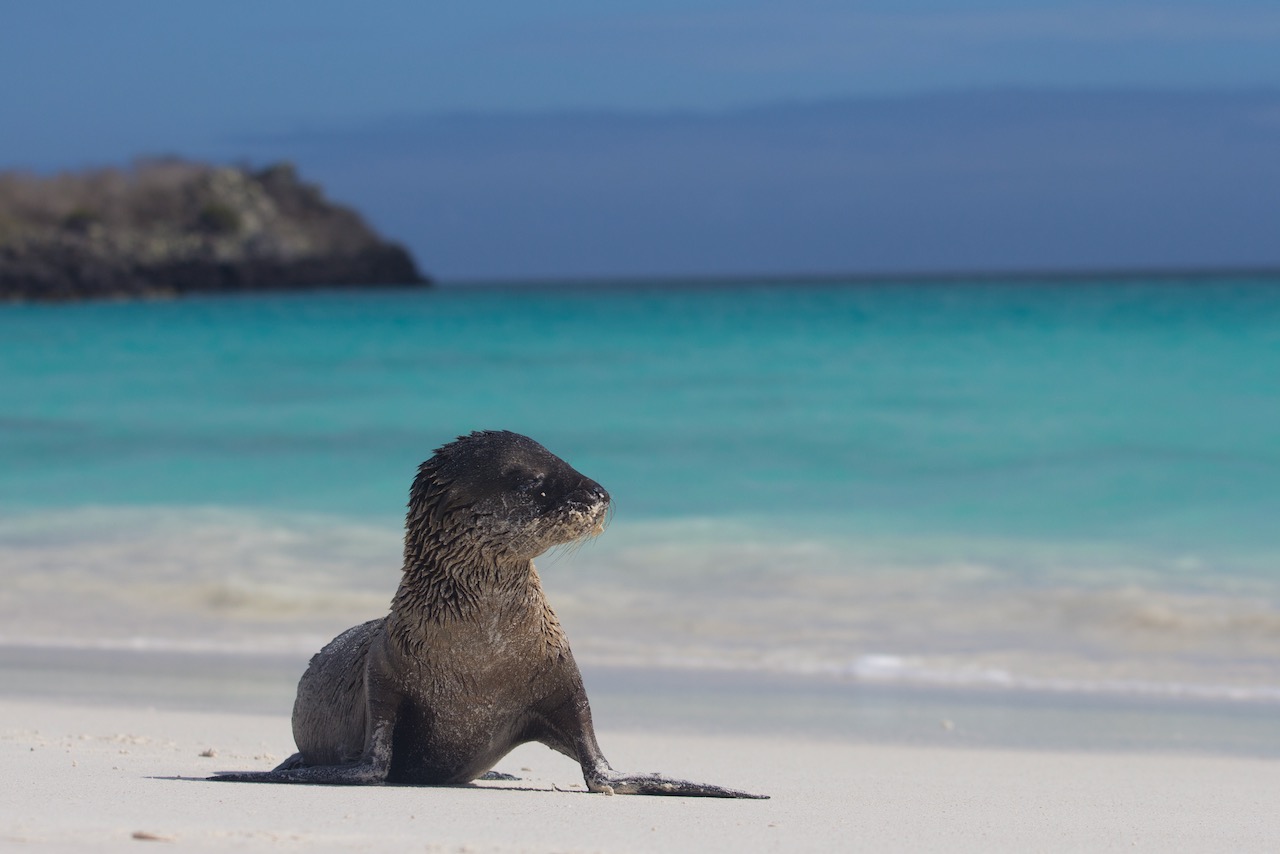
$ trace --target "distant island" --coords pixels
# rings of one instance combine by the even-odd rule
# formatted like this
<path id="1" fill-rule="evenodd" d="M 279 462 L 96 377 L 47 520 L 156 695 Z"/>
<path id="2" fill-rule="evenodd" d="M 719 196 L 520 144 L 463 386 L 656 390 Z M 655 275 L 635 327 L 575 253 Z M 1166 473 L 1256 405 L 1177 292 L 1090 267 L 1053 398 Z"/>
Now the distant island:
<path id="1" fill-rule="evenodd" d="M 302 181 L 293 166 L 283 162 L 259 170 L 168 159 L 143 161 L 128 169 L 102 169 L 44 177 L 14 172 L 0 173 L 0 301 L 52 301 L 365 285 L 429 285 L 405 249 L 378 236 L 354 210 L 328 201 L 319 187 Z"/>

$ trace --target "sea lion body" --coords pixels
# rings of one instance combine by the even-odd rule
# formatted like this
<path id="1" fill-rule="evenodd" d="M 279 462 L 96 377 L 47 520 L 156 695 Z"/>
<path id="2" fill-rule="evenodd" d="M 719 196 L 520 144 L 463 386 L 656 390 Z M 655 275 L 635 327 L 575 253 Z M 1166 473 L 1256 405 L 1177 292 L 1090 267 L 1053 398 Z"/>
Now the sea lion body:
<path id="1" fill-rule="evenodd" d="M 463 783 L 480 777 L 516 745 L 537 739 L 541 711 L 561 704 L 577 692 L 576 664 L 551 659 L 531 667 L 523 652 L 541 646 L 541 627 L 521 614 L 495 609 L 494 619 L 451 626 L 446 637 L 432 637 L 423 645 L 431 651 L 427 661 L 402 654 L 386 632 L 386 620 L 374 620 L 346 631 L 315 656 L 299 684 L 292 723 L 301 766 L 343 765 L 359 761 L 364 751 L 368 725 L 363 687 L 366 680 L 400 695 L 387 782 L 426 784 Z M 495 654 L 479 658 L 477 650 L 516 650 L 514 657 Z"/>
<path id="2" fill-rule="evenodd" d="M 564 634 L 545 597 L 532 559 L 549 548 L 593 535 L 602 530 L 610 501 L 607 491 L 532 440 L 514 433 L 490 431 L 467 435 L 441 448 L 420 467 L 411 492 L 406 524 L 404 574 L 387 616 L 345 630 L 313 657 L 299 684 L 292 721 L 298 752 L 272 771 L 223 773 L 212 779 L 250 782 L 455 784 L 475 780 L 519 744 L 538 741 L 579 761 L 590 790 L 612 793 L 758 797 L 722 787 L 612 770 L 597 744 L 583 682 Z"/>

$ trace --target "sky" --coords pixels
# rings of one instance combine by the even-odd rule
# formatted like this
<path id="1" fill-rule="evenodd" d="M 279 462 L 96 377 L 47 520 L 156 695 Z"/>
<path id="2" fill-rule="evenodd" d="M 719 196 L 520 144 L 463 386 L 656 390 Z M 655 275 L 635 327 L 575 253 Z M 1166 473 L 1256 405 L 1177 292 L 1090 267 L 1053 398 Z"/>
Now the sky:
<path id="1" fill-rule="evenodd" d="M 285 157 L 415 253 L 424 268 L 444 278 L 711 274 L 1122 266 L 1253 266 L 1280 263 L 1271 238 L 1280 222 L 1273 149 L 1280 121 L 1280 3 L 1243 0 L 1204 2 L 888 2 L 718 2 L 369 2 L 175 3 L 0 0 L 0 167 L 50 171 L 160 154 L 256 162 Z M 1145 218 L 1127 246 L 1122 222 Z"/>

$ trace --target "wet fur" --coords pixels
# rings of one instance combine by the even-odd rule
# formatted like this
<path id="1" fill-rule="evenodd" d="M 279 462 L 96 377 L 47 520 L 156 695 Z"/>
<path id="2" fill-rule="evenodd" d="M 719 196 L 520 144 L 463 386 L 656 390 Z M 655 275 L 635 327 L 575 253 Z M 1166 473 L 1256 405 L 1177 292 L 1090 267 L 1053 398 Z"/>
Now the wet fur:
<path id="1" fill-rule="evenodd" d="M 517 745 L 536 740 L 579 761 L 589 789 L 606 793 L 757 797 L 731 789 L 611 769 L 596 741 L 587 696 L 564 633 L 545 597 L 532 559 L 550 548 L 590 537 L 602 529 L 611 500 L 605 490 L 529 438 L 508 432 L 489 431 L 467 435 L 437 450 L 420 468 L 410 493 L 402 580 L 386 617 L 348 629 L 315 655 L 300 682 L 292 721 L 298 752 L 272 771 L 220 773 L 213 780 L 345 784 L 407 783 L 430 784 L 464 783 L 478 778 Z"/>

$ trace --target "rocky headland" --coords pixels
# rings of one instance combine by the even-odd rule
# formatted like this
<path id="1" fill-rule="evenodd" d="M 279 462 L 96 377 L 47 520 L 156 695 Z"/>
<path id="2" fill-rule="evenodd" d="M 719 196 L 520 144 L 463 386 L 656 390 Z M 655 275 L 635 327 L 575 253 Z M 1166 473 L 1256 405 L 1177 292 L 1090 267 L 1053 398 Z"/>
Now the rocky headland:
<path id="1" fill-rule="evenodd" d="M 355 211 L 327 200 L 319 187 L 302 181 L 290 164 L 277 164 L 258 170 L 173 160 L 143 161 L 126 170 L 106 169 L 44 177 L 21 173 L 0 173 L 0 301 L 50 301 L 345 286 L 425 285 L 429 282 L 403 247 L 380 238 Z"/>

